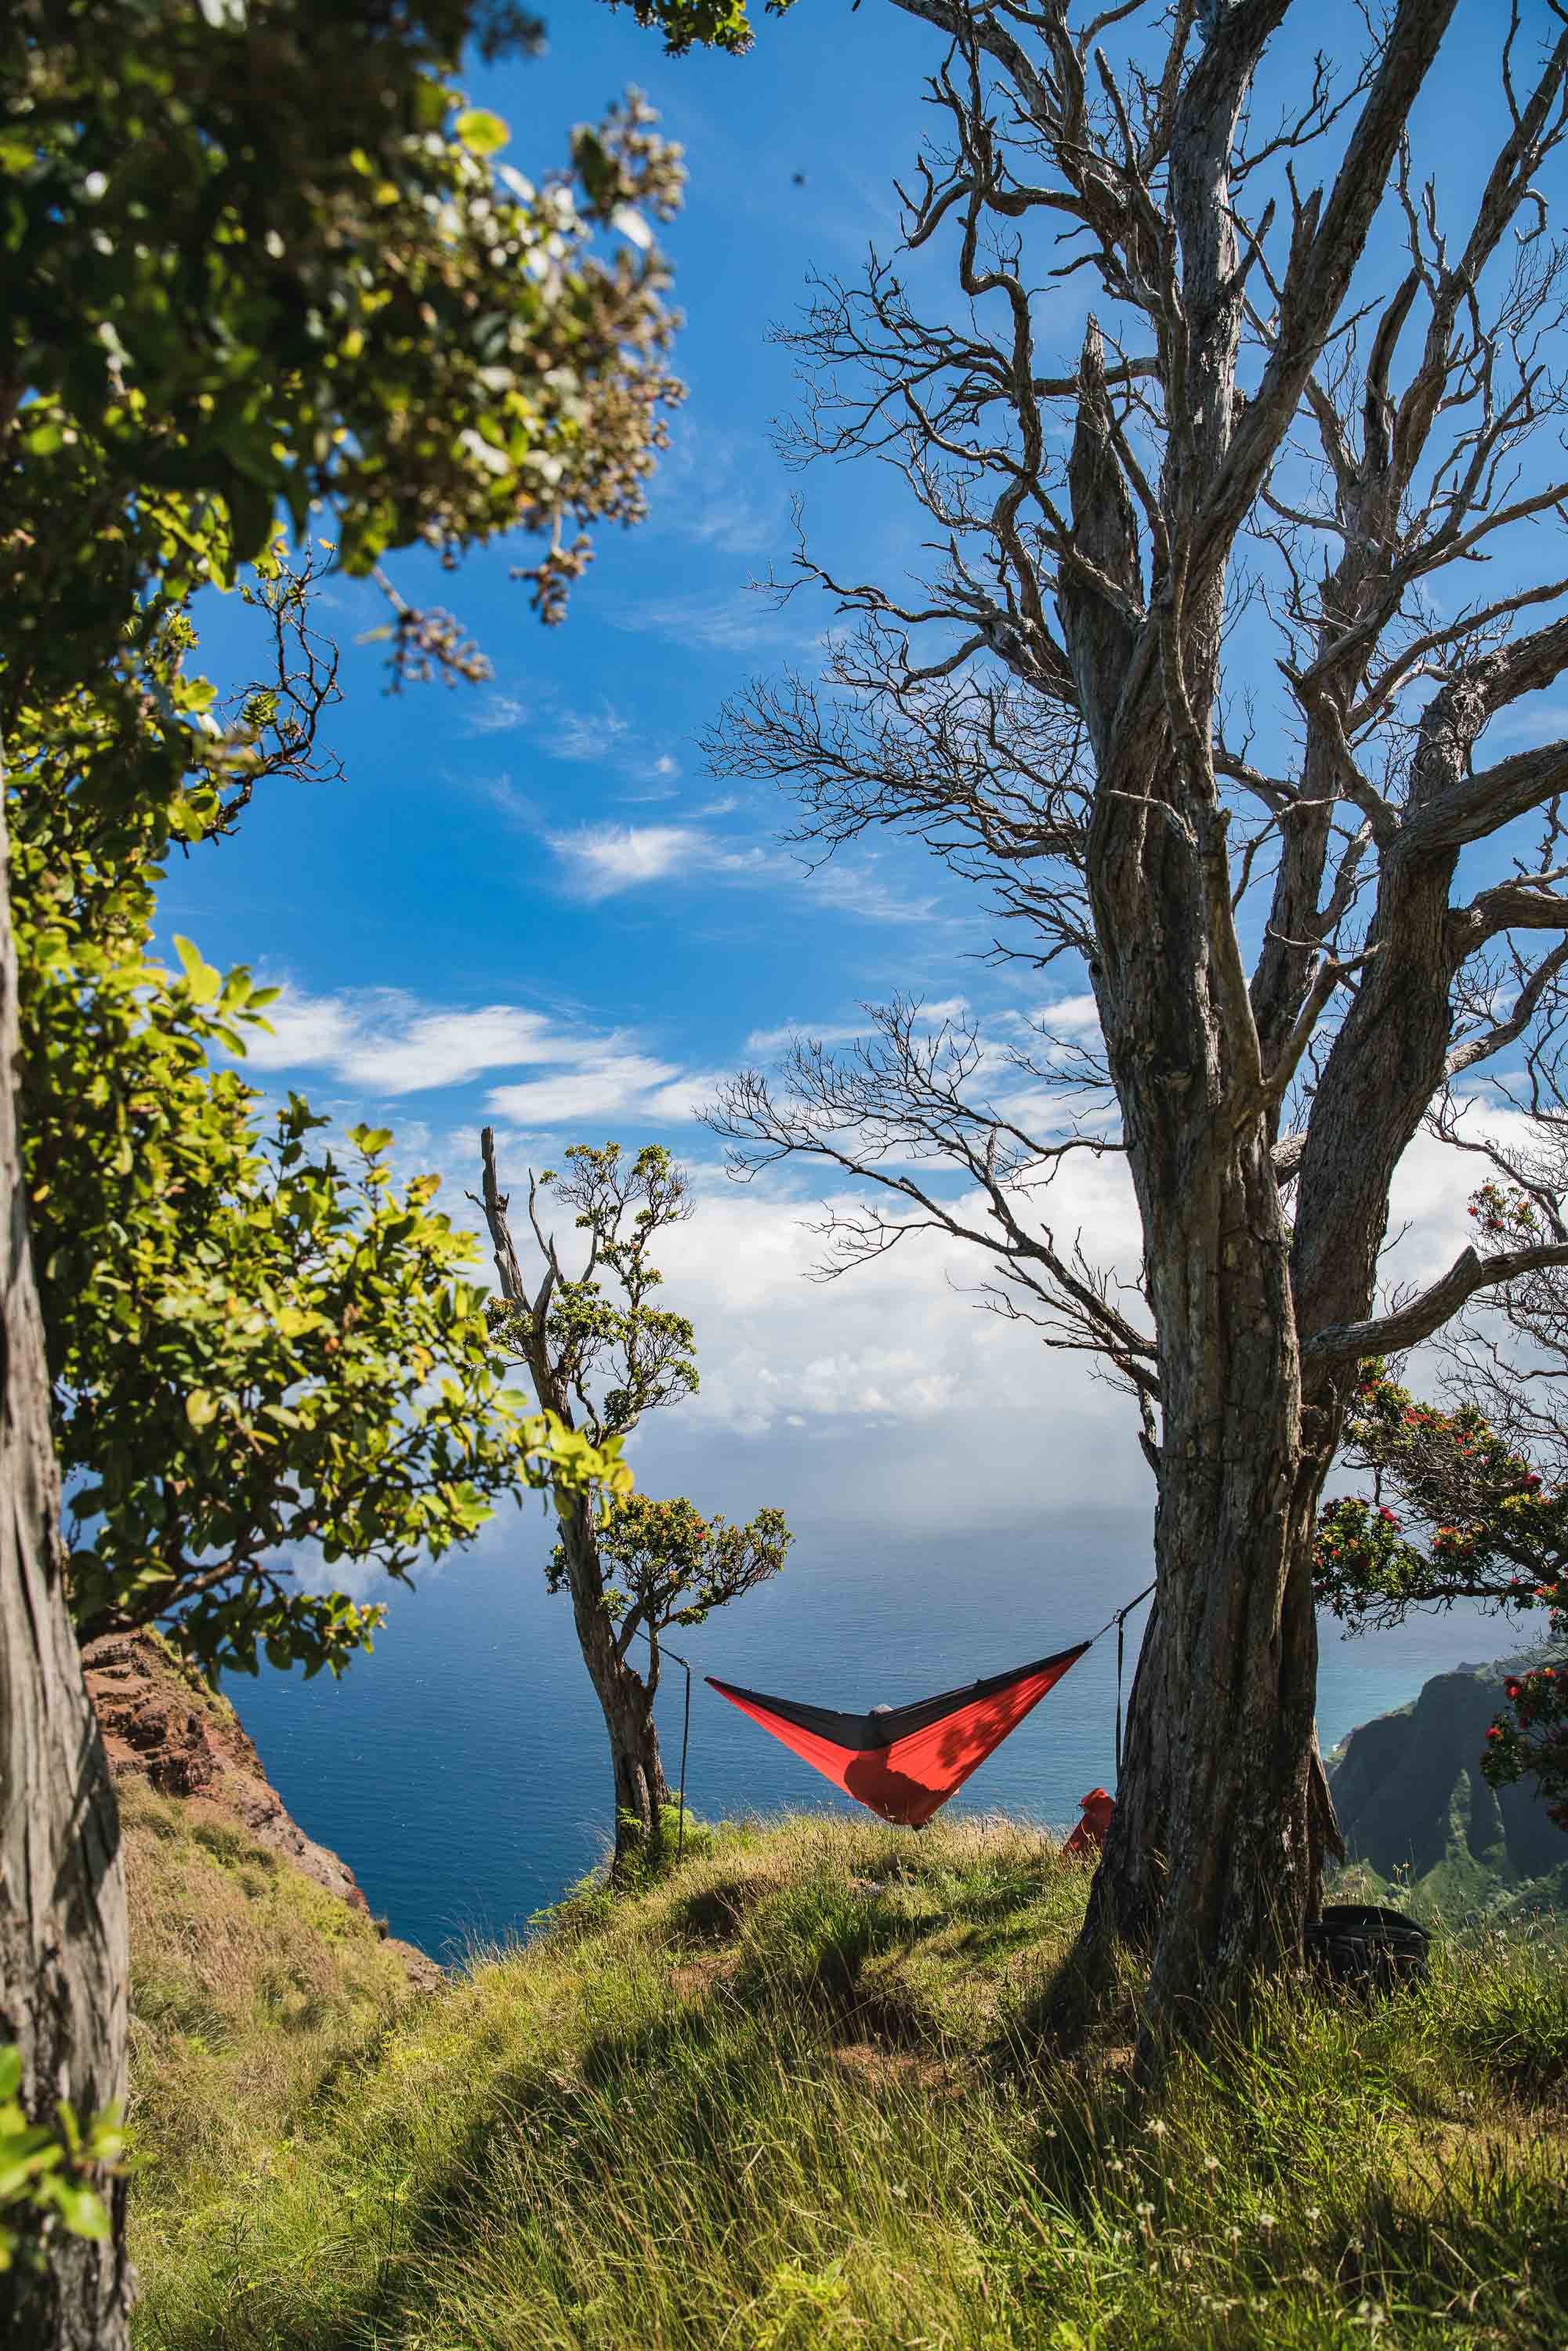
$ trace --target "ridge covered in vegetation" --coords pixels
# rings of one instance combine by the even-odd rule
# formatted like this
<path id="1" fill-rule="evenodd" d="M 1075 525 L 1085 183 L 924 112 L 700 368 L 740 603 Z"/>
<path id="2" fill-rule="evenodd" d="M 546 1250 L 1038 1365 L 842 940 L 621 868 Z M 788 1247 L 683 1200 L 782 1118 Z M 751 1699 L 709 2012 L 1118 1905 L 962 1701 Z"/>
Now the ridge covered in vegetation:
<path id="1" fill-rule="evenodd" d="M 327 1932 L 276 1940 L 278 1907 L 310 1908 L 315 1890 L 141 1797 L 134 1827 L 138 2343 L 164 2351 L 587 2351 L 587 2346 L 817 2351 L 819 2346 L 1312 2346 L 1537 2344 L 1568 2335 L 1568 2241 L 1560 2224 L 1568 2151 L 1568 1945 L 1549 1924 L 1458 1937 L 1438 1948 L 1429 1986 L 1371 2007 L 1279 1986 L 1242 2032 L 1180 2061 L 1161 2101 L 1139 2108 L 1128 2084 L 1131 2008 L 1069 2062 L 1038 2031 L 1040 2002 L 1081 1916 L 1088 1876 L 1040 1834 L 989 1819 L 909 1834 L 810 1816 L 704 1833 L 674 1876 L 626 1897 L 583 1886 L 522 1947 L 480 1956 L 436 1993 L 409 1998 L 362 1919 L 335 1905 Z"/>
<path id="2" fill-rule="evenodd" d="M 1358 1726 L 1325 1761 L 1329 1785 L 1352 1865 L 1341 1877 L 1339 1898 L 1390 1902 L 1429 1923 L 1472 1924 L 1544 1910 L 1568 1911 L 1568 1844 L 1531 1774 L 1494 1786 L 1486 1769 L 1489 1729 L 1505 1705 L 1508 1689 L 1540 1662 L 1534 1657 L 1459 1668 L 1429 1677 L 1413 1700 Z"/>

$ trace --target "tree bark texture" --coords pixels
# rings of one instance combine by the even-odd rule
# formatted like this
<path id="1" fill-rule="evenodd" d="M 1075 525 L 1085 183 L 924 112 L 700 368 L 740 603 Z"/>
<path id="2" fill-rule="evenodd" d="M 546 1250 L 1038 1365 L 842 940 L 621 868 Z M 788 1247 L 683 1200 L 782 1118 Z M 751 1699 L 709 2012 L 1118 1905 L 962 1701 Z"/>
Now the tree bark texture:
<path id="1" fill-rule="evenodd" d="M 1106 586 L 1061 574 L 1062 630 L 1098 770 L 1085 862 L 1096 944 L 1091 971 L 1143 1225 L 1146 1291 L 1159 1341 L 1161 1423 L 1155 1538 L 1158 1591 L 1132 1696 L 1118 1802 L 1079 1953 L 1098 1972 L 1117 1936 L 1152 1949 L 1145 2063 L 1274 1956 L 1296 1949 L 1320 1899 L 1323 1841 L 1333 1833 L 1315 1741 L 1316 1641 L 1312 1562 L 1317 1502 L 1342 1426 L 1345 1373 L 1321 1374 L 1307 1395 L 1298 1334 L 1325 1319 L 1329 1293 L 1364 1315 L 1371 1306 L 1392 1171 L 1439 1081 L 1448 1028 L 1447 964 L 1433 987 L 1410 986 L 1408 959 L 1391 953 L 1382 969 L 1402 995 L 1389 1038 L 1370 1056 L 1357 1043 L 1378 1017 L 1365 995 L 1340 1037 L 1343 1114 L 1315 1111 L 1301 1176 L 1305 1216 L 1292 1237 L 1273 1165 L 1281 1041 L 1260 1035 L 1232 915 L 1230 862 L 1213 761 L 1226 564 L 1197 561 L 1202 525 L 1245 455 L 1245 412 L 1235 377 L 1242 317 L 1228 173 L 1238 120 L 1261 47 L 1281 7 L 1220 12 L 1175 113 L 1169 190 L 1179 248 L 1181 413 L 1167 439 L 1157 503 L 1182 562 L 1150 578 L 1146 611 L 1136 516 L 1114 438 L 1096 332 L 1084 350 L 1070 481 L 1075 537 Z M 1337 266 L 1348 277 L 1407 111 L 1447 19 L 1430 8 L 1360 163 L 1364 178 Z M 1333 1197 L 1333 1268 L 1312 1280 L 1313 1203 Z M 1338 1130 L 1328 1186 L 1312 1165 L 1329 1130 Z M 1346 1198 L 1347 1162 L 1360 1155 L 1364 1173 Z"/>
<path id="2" fill-rule="evenodd" d="M 670 1792 L 664 1778 L 653 1708 L 658 1678 L 639 1674 L 618 1654 L 614 1622 L 605 1606 L 603 1577 L 591 1503 L 578 1497 L 558 1499 L 558 1515 L 580 1646 L 605 1719 L 612 1757 L 615 1819 L 614 1871 L 619 1877 L 663 1852 L 664 1810 Z"/>
<path id="3" fill-rule="evenodd" d="M 124 2096 L 128 1966 L 126 1906 L 116 1802 L 95 1715 L 88 1698 L 64 1588 L 58 1488 L 41 1322 L 32 1273 L 16 1116 L 16 975 L 0 819 L 0 1223 L 5 1249 L 0 1311 L 5 1406 L 0 1420 L 0 2041 L 15 2042 L 22 2054 L 22 2102 L 31 2119 L 50 2123 L 62 2098 L 85 2120 Z M 0 2277 L 0 2341 L 21 2351 L 120 2351 L 127 2343 L 131 2277 L 124 2253 L 123 2185 L 113 2186 L 113 2238 L 102 2243 L 49 2230 Z"/>

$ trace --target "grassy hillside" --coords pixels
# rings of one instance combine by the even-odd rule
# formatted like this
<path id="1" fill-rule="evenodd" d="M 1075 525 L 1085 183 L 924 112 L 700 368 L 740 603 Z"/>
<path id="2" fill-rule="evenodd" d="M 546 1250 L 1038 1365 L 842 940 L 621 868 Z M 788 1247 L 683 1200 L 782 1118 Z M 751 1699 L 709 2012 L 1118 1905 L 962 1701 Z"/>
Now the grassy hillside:
<path id="1" fill-rule="evenodd" d="M 1071 2066 L 1040 2053 L 1030 2013 L 1080 1916 L 1086 1879 L 1040 1837 L 998 1823 L 908 1834 L 809 1819 L 722 1832 L 670 1883 L 618 1906 L 592 1894 L 565 1907 L 538 1942 L 486 1961 L 387 2023 L 392 1989 L 366 1972 L 375 1954 L 341 1934 L 312 1994 L 279 1980 L 266 1934 L 234 1933 L 231 1979 L 204 2009 L 179 1989 L 200 1938 L 139 1957 L 138 2343 L 165 2351 L 938 2351 L 1228 2346 L 1534 2345 L 1568 2340 L 1568 1952 L 1541 1928 L 1448 1947 L 1430 1989 L 1366 2011 L 1282 1986 L 1248 2032 L 1185 2064 L 1157 2112 L 1138 2114 L 1125 2090 L 1130 2011 Z"/>
<path id="2" fill-rule="evenodd" d="M 132 1962 L 131 2125 L 137 2162 L 131 2189 L 139 2261 L 154 2280 L 178 2267 L 203 2228 L 199 2216 L 267 2163 L 267 2150 L 298 2126 L 334 2076 L 374 2050 L 413 1997 L 404 1966 L 368 1917 L 250 1837 L 225 1810 L 199 1799 L 166 1799 L 133 1779 L 119 1784 L 127 1865 Z"/>

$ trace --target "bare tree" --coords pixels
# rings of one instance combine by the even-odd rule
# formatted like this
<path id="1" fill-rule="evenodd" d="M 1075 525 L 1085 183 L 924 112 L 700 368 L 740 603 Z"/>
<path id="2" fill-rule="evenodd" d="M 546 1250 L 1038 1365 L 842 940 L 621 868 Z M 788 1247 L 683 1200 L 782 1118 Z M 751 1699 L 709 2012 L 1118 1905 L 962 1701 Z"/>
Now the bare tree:
<path id="1" fill-rule="evenodd" d="M 1394 1168 L 1444 1087 L 1548 1016 L 1568 953 L 1556 797 L 1568 782 L 1568 741 L 1482 758 L 1485 728 L 1568 667 L 1568 578 L 1519 564 L 1564 517 L 1563 384 L 1554 367 L 1568 270 L 1538 177 L 1564 138 L 1568 18 L 1558 0 L 1497 12 L 1496 143 L 1467 220 L 1453 228 L 1413 155 L 1419 100 L 1458 0 L 1396 0 L 1346 69 L 1281 55 L 1281 37 L 1319 29 L 1303 0 L 1136 0 L 1081 12 L 1066 0 L 890 0 L 941 38 L 928 93 L 937 127 L 902 193 L 904 249 L 854 283 L 821 282 L 795 342 L 808 366 L 799 455 L 880 455 L 903 472 L 936 553 L 915 596 L 800 559 L 798 580 L 834 595 L 845 626 L 823 681 L 763 685 L 726 715 L 714 747 L 727 771 L 785 780 L 804 801 L 803 836 L 825 850 L 879 827 L 915 836 L 996 893 L 1005 952 L 1037 967 L 1082 956 L 1097 1008 L 1113 1120 L 1079 1116 L 1050 1148 L 1124 1152 L 1144 1231 L 1143 1300 L 1127 1300 L 1029 1213 L 1050 1157 L 998 1119 L 992 1073 L 950 1038 L 932 1060 L 896 1008 L 847 1067 L 803 1046 L 779 1085 L 743 1077 L 716 1114 L 745 1170 L 785 1150 L 825 1156 L 896 1195 L 848 1247 L 882 1249 L 924 1219 L 957 1227 L 955 1187 L 883 1148 L 912 1124 L 979 1189 L 978 1237 L 1068 1343 L 1095 1348 L 1142 1398 L 1155 1478 L 1158 1588 L 1132 1703 L 1119 1802 L 1080 1949 L 1092 1977 L 1120 1937 L 1152 1949 L 1146 2059 L 1209 1997 L 1301 1938 L 1335 1834 L 1314 1741 L 1313 1523 L 1360 1358 L 1423 1338 L 1482 1290 L 1568 1257 L 1563 1238 L 1462 1254 L 1440 1281 L 1382 1314 L 1376 1288 Z M 1077 273 L 1100 287 L 1074 363 L 1041 353 Z M 1545 812 L 1511 872 L 1481 887 L 1467 852 Z M 1265 731 L 1243 686 L 1277 674 L 1282 707 Z M 1500 941 L 1519 966 L 1511 1005 L 1496 993 Z M 1491 554 L 1511 585 L 1471 587 Z M 962 301 L 933 278 L 946 255 Z"/>
<path id="2" fill-rule="evenodd" d="M 653 1301 L 663 1280 L 650 1255 L 659 1235 L 692 1213 L 686 1180 L 664 1149 L 650 1144 L 627 1162 L 615 1145 L 572 1147 L 564 1181 L 550 1171 L 528 1182 L 528 1220 L 541 1263 L 537 1289 L 525 1277 L 509 1228 L 509 1196 L 499 1189 L 492 1128 L 482 1130 L 482 1204 L 494 1247 L 501 1295 L 491 1303 L 492 1330 L 507 1356 L 525 1370 L 540 1408 L 613 1454 L 649 1412 L 680 1401 L 697 1387 L 692 1323 Z M 663 1857 L 669 1796 L 653 1710 L 662 1671 L 661 1634 L 671 1625 L 691 1625 L 779 1572 L 791 1540 L 780 1512 L 765 1509 L 745 1527 L 699 1514 L 685 1499 L 607 1498 L 559 1480 L 553 1492 L 559 1538 L 547 1573 L 551 1589 L 570 1593 L 580 1649 L 606 1721 L 613 1771 L 616 1875 Z M 541 1191 L 574 1212 L 577 1228 L 587 1235 L 582 1270 L 565 1274 L 554 1237 L 541 1223 Z"/>

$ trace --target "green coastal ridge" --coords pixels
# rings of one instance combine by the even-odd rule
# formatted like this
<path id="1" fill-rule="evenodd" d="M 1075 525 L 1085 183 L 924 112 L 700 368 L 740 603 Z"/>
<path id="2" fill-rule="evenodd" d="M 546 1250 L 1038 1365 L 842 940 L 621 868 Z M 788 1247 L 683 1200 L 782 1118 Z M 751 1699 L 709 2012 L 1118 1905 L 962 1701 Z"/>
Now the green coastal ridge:
<path id="1" fill-rule="evenodd" d="M 1505 1710 L 1504 1682 L 1511 1673 L 1542 1662 L 1534 1653 L 1528 1658 L 1461 1667 L 1432 1677 L 1411 1703 L 1360 1725 L 1327 1759 L 1328 1782 L 1352 1862 L 1337 1890 L 1341 1898 L 1394 1903 L 1427 1922 L 1452 1927 L 1568 1909 L 1568 1844 L 1530 1779 L 1494 1791 L 1480 1770 L 1490 1724 Z"/>

